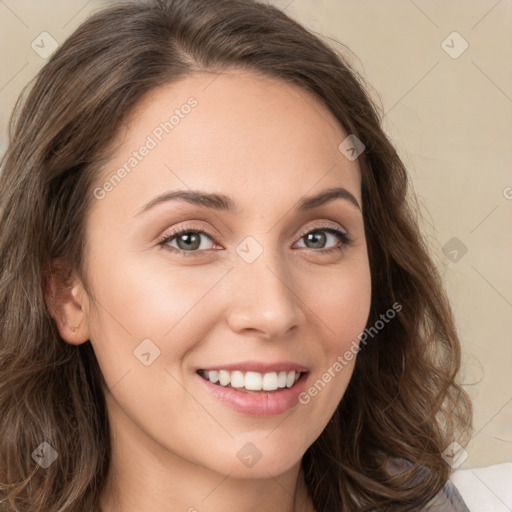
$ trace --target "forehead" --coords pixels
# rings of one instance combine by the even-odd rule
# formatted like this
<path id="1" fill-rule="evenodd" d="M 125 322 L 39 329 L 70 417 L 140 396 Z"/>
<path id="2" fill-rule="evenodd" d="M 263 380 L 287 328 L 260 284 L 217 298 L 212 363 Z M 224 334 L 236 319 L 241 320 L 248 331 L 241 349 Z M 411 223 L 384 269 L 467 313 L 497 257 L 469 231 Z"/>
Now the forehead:
<path id="1" fill-rule="evenodd" d="M 220 73 L 197 73 L 173 83 L 153 89 L 140 101 L 127 118 L 117 136 L 117 151 L 100 178 L 103 182 L 124 166 L 123 182 L 116 186 L 111 199 L 122 189 L 127 197 L 148 197 L 165 189 L 209 189 L 221 192 L 229 190 L 239 197 L 261 199 L 271 194 L 303 195 L 317 186 L 322 188 L 339 185 L 346 186 L 360 200 L 360 176 L 357 161 L 349 161 L 338 149 L 347 134 L 334 116 L 322 102 L 310 93 L 296 85 L 251 71 L 231 70 Z M 142 158 L 133 154 L 145 146 L 150 147 Z"/>

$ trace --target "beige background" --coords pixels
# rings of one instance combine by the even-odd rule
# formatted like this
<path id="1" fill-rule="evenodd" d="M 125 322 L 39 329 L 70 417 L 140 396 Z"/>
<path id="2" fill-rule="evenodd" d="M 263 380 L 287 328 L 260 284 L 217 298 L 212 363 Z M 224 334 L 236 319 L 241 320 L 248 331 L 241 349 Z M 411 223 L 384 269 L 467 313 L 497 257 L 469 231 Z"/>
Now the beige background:
<path id="1" fill-rule="evenodd" d="M 461 469 L 512 461 L 512 273 L 510 267 L 512 248 L 512 3 L 508 0 L 437 0 L 273 0 L 275 4 L 325 38 L 347 57 L 373 87 L 372 95 L 385 113 L 384 127 L 410 171 L 415 189 L 423 209 L 424 227 L 444 276 L 457 319 L 464 350 L 464 378 L 475 405 L 475 432 L 467 449 L 469 456 Z M 0 0 L 0 154 L 4 153 L 7 142 L 7 121 L 15 101 L 22 88 L 45 62 L 31 47 L 31 43 L 45 30 L 60 44 L 89 13 L 107 3 L 99 0 Z"/>

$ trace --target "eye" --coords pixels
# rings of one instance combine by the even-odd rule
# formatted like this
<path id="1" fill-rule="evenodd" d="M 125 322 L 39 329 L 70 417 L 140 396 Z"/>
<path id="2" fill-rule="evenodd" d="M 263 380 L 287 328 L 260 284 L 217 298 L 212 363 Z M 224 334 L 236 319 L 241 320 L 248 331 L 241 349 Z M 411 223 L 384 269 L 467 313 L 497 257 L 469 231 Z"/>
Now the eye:
<path id="1" fill-rule="evenodd" d="M 186 256 L 193 256 L 198 255 L 197 251 L 201 246 L 201 237 L 204 236 L 214 241 L 214 235 L 203 229 L 188 227 L 183 227 L 172 231 L 164 236 L 159 243 L 159 245 L 172 252 L 179 252 Z M 174 247 L 170 245 L 175 239 L 178 246 Z M 201 250 L 200 253 L 205 251 Z"/>
<path id="2" fill-rule="evenodd" d="M 184 256 L 198 256 L 208 250 L 202 246 L 201 238 L 205 237 L 216 243 L 215 236 L 206 230 L 190 226 L 186 227 L 178 228 L 164 235 L 160 240 L 159 245 L 171 252 L 179 253 Z M 316 226 L 301 233 L 299 242 L 304 239 L 314 247 L 309 247 L 316 253 L 326 254 L 342 250 L 347 246 L 351 244 L 352 240 L 347 233 L 336 227 L 323 225 L 324 226 Z M 330 236 L 336 238 L 340 241 L 338 245 L 330 248 L 324 249 L 323 247 Z M 176 246 L 172 244 L 176 241 Z M 327 233 L 327 236 L 322 233 Z"/>
<path id="3" fill-rule="evenodd" d="M 332 253 L 334 251 L 339 251 L 344 250 L 346 246 L 350 245 L 352 241 L 347 233 L 336 227 L 322 225 L 324 226 L 316 226 L 307 230 L 302 232 L 300 240 L 304 240 L 308 243 L 312 243 L 313 247 L 309 246 L 317 253 L 326 254 Z M 339 245 L 325 249 L 322 247 L 318 247 L 324 245 L 328 239 L 325 233 L 340 240 Z"/>

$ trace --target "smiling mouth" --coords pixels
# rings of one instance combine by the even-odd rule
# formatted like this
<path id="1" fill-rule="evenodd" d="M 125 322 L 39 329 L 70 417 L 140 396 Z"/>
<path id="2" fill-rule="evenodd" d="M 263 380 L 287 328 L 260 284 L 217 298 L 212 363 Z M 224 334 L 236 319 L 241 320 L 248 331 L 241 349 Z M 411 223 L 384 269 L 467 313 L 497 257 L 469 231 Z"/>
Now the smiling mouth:
<path id="1" fill-rule="evenodd" d="M 210 371 L 199 369 L 196 373 L 205 380 L 222 387 L 231 388 L 241 392 L 257 394 L 268 393 L 278 393 L 292 387 L 309 372 L 288 371 L 272 372 L 267 373 L 218 370 L 210 370 Z"/>

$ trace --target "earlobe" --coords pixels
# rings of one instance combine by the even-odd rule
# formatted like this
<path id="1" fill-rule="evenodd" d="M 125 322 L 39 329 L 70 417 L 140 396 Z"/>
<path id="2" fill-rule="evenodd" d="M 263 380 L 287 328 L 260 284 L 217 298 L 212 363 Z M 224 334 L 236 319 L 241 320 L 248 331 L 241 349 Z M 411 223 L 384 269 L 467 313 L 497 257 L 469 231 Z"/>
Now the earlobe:
<path id="1" fill-rule="evenodd" d="M 60 335 L 65 342 L 77 345 L 88 341 L 89 335 L 87 324 L 87 318 L 86 295 L 80 281 L 74 274 L 70 277 L 66 277 L 62 263 L 58 261 L 52 262 L 52 268 L 47 273 L 45 285 L 45 300 L 49 313 L 55 322 Z"/>

